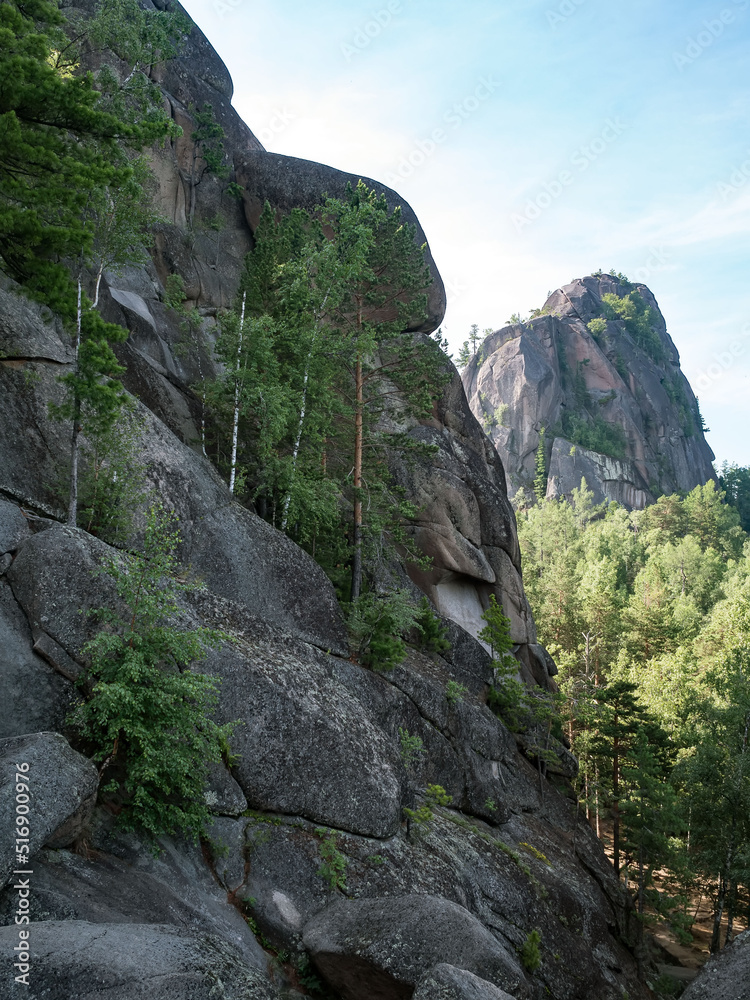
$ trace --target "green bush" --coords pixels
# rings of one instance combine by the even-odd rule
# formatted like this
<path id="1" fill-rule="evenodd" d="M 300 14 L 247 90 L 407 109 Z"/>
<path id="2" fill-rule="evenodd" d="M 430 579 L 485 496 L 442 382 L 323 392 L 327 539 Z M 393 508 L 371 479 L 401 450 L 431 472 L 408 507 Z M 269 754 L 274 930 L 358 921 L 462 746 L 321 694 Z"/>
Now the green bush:
<path id="1" fill-rule="evenodd" d="M 413 766 L 425 753 L 423 742 L 419 736 L 412 736 L 405 727 L 399 727 L 400 753 L 402 761 L 406 770 L 409 771 Z"/>
<path id="2" fill-rule="evenodd" d="M 534 929 L 528 934 L 520 953 L 522 962 L 527 971 L 533 974 L 537 971 L 541 964 L 541 954 L 540 950 L 541 940 L 541 933 L 538 929 Z"/>
<path id="3" fill-rule="evenodd" d="M 483 612 L 482 617 L 487 624 L 479 633 L 479 638 L 491 646 L 493 658 L 493 683 L 488 694 L 488 703 L 491 708 L 506 719 L 512 728 L 519 728 L 518 713 L 524 703 L 526 688 L 524 684 L 517 679 L 518 661 L 509 653 L 514 644 L 510 636 L 510 621 L 504 614 L 494 594 L 490 596 L 489 607 Z"/>
<path id="4" fill-rule="evenodd" d="M 425 801 L 418 809 L 403 808 L 410 828 L 412 824 L 418 828 L 424 827 L 433 820 L 435 808 L 451 805 L 452 799 L 441 785 L 431 784 L 426 787 L 424 795 Z"/>
<path id="5" fill-rule="evenodd" d="M 418 644 L 421 648 L 434 653 L 440 653 L 450 649 L 451 645 L 447 637 L 447 630 L 440 618 L 433 610 L 426 595 L 421 601 L 415 624 L 419 632 Z"/>
<path id="6" fill-rule="evenodd" d="M 320 843 L 319 852 L 321 859 L 321 864 L 318 870 L 318 874 L 334 890 L 339 889 L 345 892 L 346 886 L 346 871 L 348 863 L 347 857 L 338 849 L 336 835 L 331 831 Z M 322 836 L 326 833 L 325 828 L 317 828 L 315 832 Z"/>
<path id="7" fill-rule="evenodd" d="M 603 342 L 607 327 L 607 320 L 601 317 L 596 317 L 590 321 L 587 325 L 589 331 L 592 335 L 595 341 L 601 346 Z"/>
<path id="8" fill-rule="evenodd" d="M 653 313 L 637 291 L 632 291 L 621 298 L 614 293 L 606 293 L 602 297 L 605 318 L 622 320 L 636 344 L 656 363 L 665 359 L 665 350 L 661 340 L 653 325 L 654 321 Z"/>
<path id="9" fill-rule="evenodd" d="M 451 679 L 447 684 L 445 693 L 446 699 L 451 706 L 462 702 L 468 690 L 465 686 Z"/>
<path id="10" fill-rule="evenodd" d="M 218 644 L 225 637 L 217 631 L 175 625 L 178 592 L 189 588 L 175 579 L 177 565 L 174 553 L 180 537 L 173 516 L 156 504 L 147 514 L 143 553 L 108 560 L 103 568 L 113 579 L 126 614 L 105 608 L 95 613 L 105 626 L 84 649 L 92 664 L 80 682 L 91 690 L 86 701 L 75 710 L 70 720 L 104 774 L 109 769 L 113 777 L 100 789 L 104 795 L 117 795 L 123 807 L 118 820 L 124 829 L 141 831 L 152 838 L 181 832 L 196 839 L 210 818 L 203 795 L 209 762 L 219 762 L 229 751 L 228 742 L 235 724 L 219 725 L 212 718 L 217 701 L 218 680 L 189 670 L 189 665 L 205 657 L 205 647 Z"/>
<path id="11" fill-rule="evenodd" d="M 369 593 L 362 595 L 349 605 L 348 622 L 354 653 L 362 664 L 373 669 L 386 671 L 394 669 L 406 656 L 406 645 L 403 637 L 416 625 L 421 610 L 412 603 L 408 590 L 399 589 L 386 594 Z"/>

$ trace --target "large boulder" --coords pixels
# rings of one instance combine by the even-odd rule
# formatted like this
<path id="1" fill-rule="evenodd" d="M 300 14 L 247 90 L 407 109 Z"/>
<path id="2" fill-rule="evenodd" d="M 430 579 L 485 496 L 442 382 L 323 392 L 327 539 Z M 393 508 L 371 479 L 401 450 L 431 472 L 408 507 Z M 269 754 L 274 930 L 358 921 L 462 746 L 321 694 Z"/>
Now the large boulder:
<path id="1" fill-rule="evenodd" d="M 0 685 L 3 695 L 0 705 L 0 739 L 48 730 L 62 730 L 74 696 L 72 685 L 33 650 L 34 640 L 25 615 L 15 599 L 6 578 L 0 577 Z"/>
<path id="2" fill-rule="evenodd" d="M 509 994 L 467 971 L 441 962 L 420 979 L 413 996 L 413 1000 L 515 1000 Z"/>
<path id="3" fill-rule="evenodd" d="M 278 1000 L 279 993 L 260 970 L 245 963 L 218 937 L 190 932 L 165 924 L 96 923 L 80 920 L 52 920 L 30 924 L 28 930 L 29 951 L 25 971 L 29 974 L 21 981 L 8 975 L 4 995 L 10 1000 L 104 1000 L 215 1000 Z M 0 946 L 8 956 L 19 943 L 18 926 L 0 927 Z M 25 969 L 17 968 L 18 974 L 23 975 Z"/>
<path id="4" fill-rule="evenodd" d="M 524 975 L 519 962 L 468 910 L 443 898 L 427 895 L 413 895 L 399 898 L 337 901 L 313 918 L 305 928 L 303 940 L 325 979 L 347 1000 L 401 1000 L 410 996 L 420 977 L 435 964 L 444 961 L 472 971 L 494 983 L 506 986 L 518 996 L 529 995 Z"/>
<path id="5" fill-rule="evenodd" d="M 93 764 L 71 748 L 63 736 L 57 733 L 39 733 L 0 740 L 0 828 L 3 846 L 0 856 L 0 886 L 5 886 L 16 868 L 23 870 L 42 845 L 67 846 L 84 830 L 94 808 L 98 786 L 98 774 Z M 17 820 L 27 816 L 27 826 L 19 825 Z"/>
<path id="6" fill-rule="evenodd" d="M 736 938 L 734 942 L 718 955 L 709 960 L 698 975 L 682 994 L 683 1000 L 750 1000 L 750 930 L 747 930 Z"/>
<path id="7" fill-rule="evenodd" d="M 389 209 L 401 206 L 403 221 L 414 227 L 416 243 L 427 246 L 426 259 L 431 271 L 432 283 L 428 290 L 428 317 L 418 328 L 428 333 L 438 327 L 445 313 L 446 297 L 443 282 L 427 245 L 426 237 L 417 217 L 406 201 L 396 192 L 375 180 L 318 163 L 279 154 L 256 150 L 235 156 L 235 168 L 238 182 L 242 185 L 245 213 L 250 227 L 254 232 L 266 201 L 285 214 L 295 207 L 313 211 L 328 197 L 344 198 L 349 184 L 355 189 L 360 178 L 372 189 L 385 196 Z"/>

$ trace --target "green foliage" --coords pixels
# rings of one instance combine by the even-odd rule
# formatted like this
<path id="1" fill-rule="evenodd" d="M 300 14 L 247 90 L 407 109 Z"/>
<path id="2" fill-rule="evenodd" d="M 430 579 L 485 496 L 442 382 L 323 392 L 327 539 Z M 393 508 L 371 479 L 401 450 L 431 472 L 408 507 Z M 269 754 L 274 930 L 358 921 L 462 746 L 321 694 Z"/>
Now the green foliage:
<path id="1" fill-rule="evenodd" d="M 545 429 L 542 427 L 539 438 L 539 442 L 536 454 L 535 465 L 535 469 L 536 473 L 533 486 L 534 492 L 538 500 L 542 499 L 546 496 L 547 490 L 547 481 L 548 477 L 545 440 Z"/>
<path id="2" fill-rule="evenodd" d="M 663 361 L 666 356 L 664 345 L 654 327 L 654 318 L 652 310 L 647 306 L 638 291 L 631 291 L 621 298 L 612 293 L 605 293 L 602 297 L 604 314 L 607 319 L 621 320 L 637 345 L 655 362 Z"/>
<path id="3" fill-rule="evenodd" d="M 337 838 L 335 832 L 329 831 L 328 835 L 321 842 L 319 846 L 319 852 L 321 859 L 321 864 L 318 870 L 318 874 L 329 886 L 333 890 L 346 891 L 346 871 L 348 864 L 348 858 L 337 848 Z M 319 828 L 315 831 L 322 837 L 326 832 L 324 828 Z"/>
<path id="4" fill-rule="evenodd" d="M 221 320 L 217 353 L 225 375 L 206 391 L 219 431 L 214 447 L 221 471 L 229 465 L 228 429 L 237 426 L 236 464 L 245 472 L 245 501 L 314 554 L 346 597 L 345 570 L 349 566 L 352 598 L 362 593 L 363 566 L 386 561 L 396 544 L 413 560 L 419 557 L 405 529 L 418 514 L 388 474 L 388 461 L 394 454 L 408 457 L 430 451 L 405 433 L 405 420 L 426 416 L 451 370 L 437 341 L 405 332 L 423 319 L 430 276 L 412 228 L 402 223 L 400 209 L 390 212 L 384 199 L 360 184 L 342 199 L 329 199 L 312 215 L 298 209 L 281 218 L 266 204 L 254 234 L 255 247 L 247 257 L 237 308 Z"/>
<path id="5" fill-rule="evenodd" d="M 520 952 L 520 956 L 525 969 L 532 974 L 536 972 L 541 965 L 541 953 L 540 949 L 541 941 L 541 932 L 537 929 L 533 929 L 527 936 Z"/>
<path id="6" fill-rule="evenodd" d="M 532 845 L 522 841 L 519 846 L 549 867 L 551 867 L 551 863 L 544 854 Z"/>
<path id="7" fill-rule="evenodd" d="M 424 796 L 425 801 L 416 809 L 404 808 L 404 813 L 407 818 L 409 829 L 413 826 L 420 830 L 426 827 L 434 818 L 435 809 L 439 807 L 446 807 L 451 804 L 452 799 L 441 785 L 431 784 L 425 789 Z"/>
<path id="8" fill-rule="evenodd" d="M 158 505 L 148 512 L 142 554 L 110 558 L 102 569 L 114 580 L 120 603 L 117 609 L 105 608 L 97 613 L 103 627 L 84 650 L 91 663 L 83 678 L 89 693 L 85 702 L 76 709 L 71 720 L 92 756 L 112 777 L 99 791 L 106 796 L 115 796 L 123 808 L 118 820 L 125 829 L 141 831 L 151 838 L 180 832 L 197 839 L 210 817 L 202 795 L 209 762 L 220 762 L 234 727 L 213 722 L 218 683 L 215 678 L 193 672 L 189 665 L 205 657 L 205 646 L 217 645 L 223 637 L 215 631 L 178 624 L 177 594 L 188 586 L 177 581 L 175 551 L 179 538 L 173 517 Z"/>
<path id="9" fill-rule="evenodd" d="M 490 596 L 488 608 L 483 612 L 482 617 L 487 624 L 479 633 L 479 638 L 490 645 L 493 658 L 493 682 L 488 697 L 488 705 L 506 720 L 514 730 L 520 726 L 519 710 L 524 706 L 526 687 L 518 678 L 518 662 L 510 653 L 514 644 L 510 634 L 510 620 L 505 616 L 494 594 Z"/>
<path id="10" fill-rule="evenodd" d="M 469 690 L 463 685 L 451 679 L 446 685 L 445 696 L 449 705 L 453 706 L 463 701 Z"/>
<path id="11" fill-rule="evenodd" d="M 173 131 L 164 113 L 135 115 L 118 96 L 122 88 L 109 75 L 99 91 L 94 77 L 81 73 L 75 46 L 64 34 L 65 21 L 55 4 L 42 0 L 8 0 L 0 5 L 0 76 L 4 98 L 0 107 L 0 145 L 3 151 L 0 167 L 0 267 L 70 322 L 76 315 L 76 292 L 64 261 L 78 261 L 91 250 L 93 235 L 88 208 L 106 189 L 113 194 L 128 184 L 133 173 L 127 158 L 129 150 L 138 150 Z"/>
<path id="12" fill-rule="evenodd" d="M 459 349 L 456 365 L 459 370 L 465 369 L 471 359 L 473 353 L 470 347 L 468 340 L 465 340 Z"/>
<path id="13" fill-rule="evenodd" d="M 626 452 L 626 442 L 624 430 L 619 424 L 610 424 L 598 415 L 583 414 L 566 411 L 563 415 L 561 430 L 564 437 L 576 445 L 618 459 L 624 459 Z"/>
<path id="14" fill-rule="evenodd" d="M 133 405 L 124 405 L 116 423 L 111 427 L 92 432 L 82 450 L 82 467 L 79 488 L 78 524 L 87 531 L 118 547 L 128 547 L 133 541 L 135 516 L 147 500 L 145 480 L 146 468 L 140 457 L 140 440 L 143 427 L 142 421 Z"/>
<path id="15" fill-rule="evenodd" d="M 725 461 L 722 465 L 719 480 L 720 487 L 725 493 L 725 501 L 738 512 L 742 529 L 746 532 L 750 531 L 750 467 L 741 467 L 734 463 L 731 464 Z"/>
<path id="16" fill-rule="evenodd" d="M 571 503 L 548 500 L 518 509 L 518 521 L 526 591 L 535 614 L 540 640 L 555 656 L 565 697 L 565 727 L 580 765 L 579 789 L 590 818 L 606 816 L 616 831 L 615 864 L 626 873 L 639 912 L 652 909 L 685 937 L 693 919 L 687 901 L 700 892 L 713 896 L 715 907 L 738 914 L 750 889 L 750 829 L 747 825 L 749 753 L 744 749 L 747 697 L 745 656 L 750 664 L 750 617 L 745 604 L 750 593 L 750 545 L 739 524 L 739 516 L 712 481 L 683 496 L 665 496 L 641 512 L 629 512 L 614 504 L 595 509 L 589 490 L 576 491 Z"/>
<path id="17" fill-rule="evenodd" d="M 412 601 L 409 591 L 398 589 L 386 594 L 366 593 L 351 603 L 348 610 L 348 626 L 355 655 L 363 665 L 374 669 L 386 671 L 394 669 L 406 656 L 406 646 L 404 638 L 417 623 L 420 610 Z"/>
<path id="18" fill-rule="evenodd" d="M 407 772 L 411 770 L 426 753 L 422 739 L 417 735 L 412 736 L 406 728 L 399 726 L 400 755 L 405 768 Z"/>
<path id="19" fill-rule="evenodd" d="M 592 335 L 594 339 L 599 346 L 603 345 L 607 327 L 607 320 L 601 317 L 596 317 L 587 324 L 587 328 Z"/>
<path id="20" fill-rule="evenodd" d="M 444 653 L 452 647 L 447 637 L 448 633 L 440 618 L 432 609 L 429 599 L 425 596 L 421 599 L 415 624 L 419 634 L 418 643 L 419 647 L 433 653 Z"/>

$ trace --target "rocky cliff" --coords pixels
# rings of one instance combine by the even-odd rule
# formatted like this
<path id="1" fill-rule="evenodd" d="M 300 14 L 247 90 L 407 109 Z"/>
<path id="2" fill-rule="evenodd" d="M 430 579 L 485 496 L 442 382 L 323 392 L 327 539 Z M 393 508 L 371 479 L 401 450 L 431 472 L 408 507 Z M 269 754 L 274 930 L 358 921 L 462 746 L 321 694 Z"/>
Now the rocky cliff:
<path id="1" fill-rule="evenodd" d="M 524 323 L 507 326 L 489 335 L 465 368 L 463 381 L 472 409 L 497 448 L 508 476 L 511 493 L 520 487 L 530 489 L 537 474 L 536 458 L 543 429 L 548 495 L 566 495 L 585 478 L 598 503 L 608 498 L 638 510 L 663 493 L 689 490 L 713 477 L 713 455 L 705 440 L 696 399 L 679 366 L 679 356 L 654 297 L 643 284 L 634 285 L 619 276 L 599 275 L 576 280 L 554 292 L 535 316 Z"/>
<path id="2" fill-rule="evenodd" d="M 196 26 L 181 55 L 155 74 L 183 137 L 153 155 L 163 222 L 150 266 L 104 276 L 103 310 L 130 330 L 121 354 L 128 367 L 126 382 L 142 420 L 136 443 L 151 485 L 181 518 L 181 559 L 206 586 L 181 601 L 181 621 L 223 629 L 225 639 L 200 668 L 221 679 L 219 721 L 239 719 L 233 767 L 215 767 L 205 794 L 215 820 L 202 847 L 164 838 L 158 857 L 134 835 L 119 832 L 113 812 L 94 804 L 98 775 L 80 747 L 71 749 L 66 721 L 96 622 L 87 611 L 116 602 L 113 580 L 99 572 L 111 551 L 100 539 L 66 525 L 55 484 L 70 432 L 48 414 L 72 361 L 71 341 L 53 315 L 22 298 L 9 282 L 0 291 L 0 651 L 0 832 L 2 843 L 0 938 L 5 956 L 19 944 L 19 912 L 30 916 L 18 961 L 29 966 L 28 986 L 4 974 L 3 995 L 50 1000 L 77 997 L 256 1000 L 314 995 L 356 1000 L 454 1000 L 645 999 L 632 951 L 635 929 L 625 894 L 576 803 L 569 782 L 577 764 L 555 740 L 556 763 L 546 767 L 524 734 L 512 734 L 486 704 L 492 673 L 490 657 L 474 635 L 490 593 L 498 594 L 511 617 L 517 657 L 528 681 L 546 686 L 555 667 L 537 641 L 521 580 L 518 544 L 501 462 L 470 411 L 458 377 L 447 386 L 431 421 L 411 427 L 410 434 L 438 447 L 429 464 L 393 469 L 422 512 L 415 534 L 434 569 L 412 578 L 443 613 L 452 648 L 439 656 L 411 650 L 406 662 L 385 676 L 350 661 L 345 625 L 330 582 L 308 554 L 236 501 L 200 449 L 201 401 L 190 386 L 213 369 L 211 346 L 216 312 L 231 301 L 263 200 L 282 210 L 343 191 L 350 176 L 321 165 L 265 153 L 232 109 L 229 75 Z M 225 131 L 230 177 L 242 185 L 243 202 L 229 200 L 217 176 L 200 175 L 193 228 L 186 227 L 192 108 L 211 102 Z M 30 896 L 14 874 L 13 813 L 19 763 L 31 777 Z M 203 324 L 189 339 L 164 302 L 164 281 L 178 272 Z M 427 784 L 440 783 L 451 799 L 424 829 L 406 831 L 402 806 L 421 801 Z M 400 754 L 399 728 L 421 738 L 427 753 L 409 774 Z M 322 875 L 322 840 L 333 835 L 346 878 L 333 882 Z M 442 286 L 435 266 L 429 327 L 437 326 L 444 307 Z M 464 686 L 463 699 L 445 697 L 450 680 Z M 539 932 L 538 964 L 528 942 Z"/>

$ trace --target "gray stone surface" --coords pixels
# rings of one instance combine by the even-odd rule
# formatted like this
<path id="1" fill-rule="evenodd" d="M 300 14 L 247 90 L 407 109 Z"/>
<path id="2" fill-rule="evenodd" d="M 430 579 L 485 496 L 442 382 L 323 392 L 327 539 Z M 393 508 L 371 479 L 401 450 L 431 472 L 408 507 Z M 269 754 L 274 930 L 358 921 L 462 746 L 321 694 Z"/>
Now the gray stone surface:
<path id="1" fill-rule="evenodd" d="M 0 499 L 0 555 L 15 551 L 21 542 L 30 536 L 31 532 L 26 519 L 18 506 L 7 501 Z"/>
<path id="2" fill-rule="evenodd" d="M 735 938 L 734 942 L 717 956 L 710 959 L 682 995 L 683 1000 L 750 1000 L 750 929 Z"/>
<path id="3" fill-rule="evenodd" d="M 30 973 L 28 986 L 8 980 L 6 996 L 10 1000 L 115 1000 L 233 1000 L 277 1000 L 279 994 L 262 971 L 243 962 L 219 937 L 186 933 L 172 926 L 163 924 L 93 923 L 82 920 L 36 922 L 30 925 Z M 9 955 L 18 941 L 18 927 L 0 927 L 0 948 Z"/>
<path id="4" fill-rule="evenodd" d="M 211 763 L 209 767 L 208 780 L 205 792 L 205 801 L 211 812 L 217 815 L 238 816 L 247 809 L 247 801 L 241 788 L 223 764 Z"/>
<path id="5" fill-rule="evenodd" d="M 62 729 L 74 696 L 73 686 L 32 651 L 33 639 L 25 615 L 15 599 L 6 578 L 0 578 L 0 687 L 2 694 L 0 701 L 0 739 L 35 732 Z"/>
<path id="6" fill-rule="evenodd" d="M 420 979 L 413 996 L 413 1000 L 515 1000 L 509 994 L 469 972 L 451 965 L 443 963 L 437 965 Z"/>
<path id="7" fill-rule="evenodd" d="M 97 809 L 81 855 L 65 850 L 42 849 L 34 858 L 31 915 L 34 921 L 85 921 L 95 924 L 163 924 L 194 935 L 210 934 L 224 941 L 242 960 L 264 968 L 265 956 L 235 905 L 230 904 L 226 891 L 219 886 L 206 865 L 199 846 L 166 838 L 159 842 L 160 853 L 155 857 L 151 846 L 132 834 L 125 834 L 113 828 L 111 816 Z M 13 914 L 17 904 L 11 884 L 0 896 L 0 924 L 13 922 Z"/>
<path id="8" fill-rule="evenodd" d="M 221 677 L 220 712 L 223 719 L 242 719 L 231 745 L 240 758 L 232 770 L 251 807 L 302 816 L 314 821 L 376 837 L 393 835 L 400 822 L 401 772 L 398 749 L 362 710 L 362 704 L 333 680 L 327 655 L 286 637 L 270 633 L 243 640 L 240 646 L 212 652 L 199 669 Z"/>
<path id="9" fill-rule="evenodd" d="M 6 885 L 16 865 L 14 846 L 16 839 L 16 793 L 28 795 L 29 859 L 45 844 L 69 845 L 86 826 L 94 806 L 98 785 L 98 776 L 95 765 L 71 748 L 63 736 L 57 733 L 38 733 L 0 740 L 0 828 L 3 844 L 0 865 L 0 885 Z M 28 764 L 29 793 L 16 788 L 17 765 Z"/>
<path id="10" fill-rule="evenodd" d="M 491 981 L 510 988 L 517 996 L 527 996 L 528 992 L 523 971 L 517 959 L 466 909 L 442 898 L 428 895 L 416 895 L 384 900 L 341 900 L 333 903 L 306 925 L 303 940 L 325 978 L 348 1000 L 356 1000 L 364 994 L 375 1000 L 389 1000 L 408 996 L 422 975 L 437 963 L 444 961 L 466 968 Z"/>

